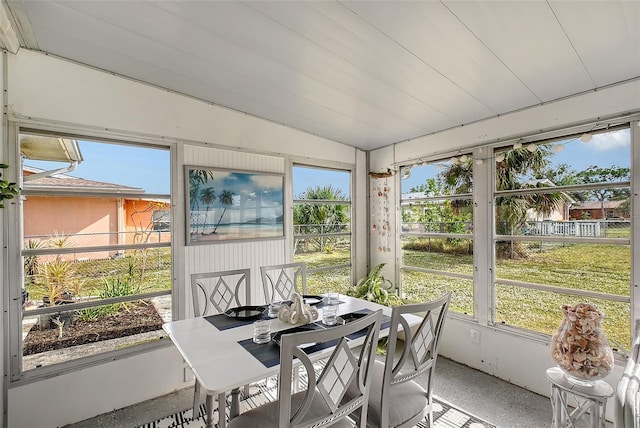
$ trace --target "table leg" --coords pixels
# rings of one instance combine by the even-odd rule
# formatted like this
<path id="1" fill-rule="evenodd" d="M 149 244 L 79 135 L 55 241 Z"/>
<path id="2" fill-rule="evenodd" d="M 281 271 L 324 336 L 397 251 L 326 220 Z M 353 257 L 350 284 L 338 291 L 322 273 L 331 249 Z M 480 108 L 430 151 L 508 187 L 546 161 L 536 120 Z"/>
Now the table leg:
<path id="1" fill-rule="evenodd" d="M 240 411 L 239 399 L 240 389 L 236 388 L 231 391 L 231 399 L 230 414 L 229 419 L 231 419 L 239 415 Z"/>
<path id="2" fill-rule="evenodd" d="M 552 412 L 552 428 L 556 428 L 560 427 L 560 404 L 558 394 L 558 389 L 554 386 L 552 386 L 550 400 L 551 398 Z"/>
<path id="3" fill-rule="evenodd" d="M 596 428 L 600 428 L 601 427 L 600 420 L 601 419 L 599 413 L 599 406 L 597 403 L 590 408 L 591 412 L 590 417 L 591 421 L 590 422 L 592 427 Z"/>
<path id="4" fill-rule="evenodd" d="M 207 394 L 205 402 L 206 412 L 206 428 L 214 428 L 213 417 L 213 412 L 214 396 L 212 395 Z"/>

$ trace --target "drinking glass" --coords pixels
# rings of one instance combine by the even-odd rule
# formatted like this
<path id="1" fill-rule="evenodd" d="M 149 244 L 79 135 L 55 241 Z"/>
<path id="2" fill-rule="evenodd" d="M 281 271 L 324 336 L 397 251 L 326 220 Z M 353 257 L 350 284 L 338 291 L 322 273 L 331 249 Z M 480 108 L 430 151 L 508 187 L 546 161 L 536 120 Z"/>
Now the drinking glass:
<path id="1" fill-rule="evenodd" d="M 339 294 L 340 293 L 331 291 L 327 293 L 327 303 L 330 305 L 338 305 L 339 303 Z"/>
<path id="2" fill-rule="evenodd" d="M 270 329 L 270 320 L 256 320 L 253 325 L 253 342 L 260 344 L 264 344 L 269 342 L 271 338 Z"/>
<path id="3" fill-rule="evenodd" d="M 282 301 L 274 301 L 269 304 L 268 311 L 268 316 L 271 318 L 276 318 L 278 315 L 279 310 L 280 310 L 282 305 Z"/>
<path id="4" fill-rule="evenodd" d="M 326 325 L 336 325 L 337 321 L 338 304 L 328 304 L 322 308 L 323 323 Z"/>

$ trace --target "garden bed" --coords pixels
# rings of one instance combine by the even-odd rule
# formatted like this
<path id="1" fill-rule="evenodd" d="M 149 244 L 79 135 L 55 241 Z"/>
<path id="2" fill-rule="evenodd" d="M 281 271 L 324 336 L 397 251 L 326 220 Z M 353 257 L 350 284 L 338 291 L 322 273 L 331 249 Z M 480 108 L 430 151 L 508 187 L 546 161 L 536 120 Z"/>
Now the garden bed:
<path id="1" fill-rule="evenodd" d="M 159 330 L 163 324 L 163 320 L 156 310 L 155 306 L 149 303 L 141 303 L 134 306 L 130 306 L 126 309 L 122 309 L 117 314 L 102 316 L 95 320 L 89 321 L 84 321 L 74 316 L 70 326 L 64 325 L 61 338 L 58 328 L 43 329 L 37 324 L 31 327 L 23 342 L 23 356 L 31 355 L 53 350 L 118 338 L 136 334 Z"/>

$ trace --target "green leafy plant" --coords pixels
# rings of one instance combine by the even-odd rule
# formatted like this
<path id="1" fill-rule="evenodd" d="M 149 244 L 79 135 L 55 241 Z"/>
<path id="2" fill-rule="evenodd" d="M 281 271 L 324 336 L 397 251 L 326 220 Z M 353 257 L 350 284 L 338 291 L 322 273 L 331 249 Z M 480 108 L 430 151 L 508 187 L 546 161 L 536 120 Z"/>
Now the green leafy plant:
<path id="1" fill-rule="evenodd" d="M 382 271 L 386 263 L 381 263 L 375 267 L 364 277 L 357 283 L 354 289 L 350 289 L 347 294 L 353 297 L 362 298 L 366 300 L 388 306 L 397 305 L 402 303 L 402 299 L 395 294 L 392 282 L 383 275 Z"/>
<path id="2" fill-rule="evenodd" d="M 129 259 L 127 272 L 122 275 L 103 278 L 102 288 L 98 292 L 100 299 L 109 299 L 107 298 L 135 295 L 140 292 L 140 285 L 135 282 L 135 263 Z M 123 302 L 88 308 L 77 311 L 78 317 L 83 321 L 93 321 L 97 319 L 101 316 L 115 315 L 122 310 L 130 310 L 132 303 Z"/>
<path id="3" fill-rule="evenodd" d="M 33 255 L 29 256 L 24 256 L 24 268 L 25 282 L 31 284 L 35 282 L 36 276 L 38 272 L 39 260 L 38 255 Z M 44 248 L 45 244 L 41 241 L 29 239 L 24 249 L 30 250 L 34 250 Z"/>
<path id="4" fill-rule="evenodd" d="M 48 299 L 47 305 L 57 305 L 70 296 L 74 296 L 74 291 L 79 290 L 81 282 L 75 273 L 74 266 L 69 262 L 61 259 L 57 259 L 51 262 L 39 264 L 37 268 L 38 272 L 36 276 L 35 285 L 39 288 L 43 295 L 43 301 Z"/>
<path id="5" fill-rule="evenodd" d="M 15 182 L 10 182 L 4 179 L 0 179 L 0 208 L 4 208 L 4 200 L 12 199 L 19 194 L 20 189 Z M 0 164 L 0 169 L 7 169 L 9 166 L 6 164 Z M 0 177 L 2 177 L 2 173 L 0 171 Z"/>

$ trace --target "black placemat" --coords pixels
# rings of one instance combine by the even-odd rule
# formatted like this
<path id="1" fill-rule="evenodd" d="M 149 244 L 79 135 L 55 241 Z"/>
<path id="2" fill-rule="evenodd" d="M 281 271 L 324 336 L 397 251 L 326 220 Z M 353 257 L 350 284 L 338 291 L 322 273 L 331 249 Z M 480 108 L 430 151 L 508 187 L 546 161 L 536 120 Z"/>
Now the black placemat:
<path id="1" fill-rule="evenodd" d="M 380 330 L 390 327 L 390 317 L 383 314 L 381 320 Z M 364 329 L 347 336 L 351 340 L 364 336 L 366 333 L 366 329 Z M 358 314 L 369 314 L 373 312 L 372 310 L 368 309 L 360 309 L 351 313 Z"/>
<path id="2" fill-rule="evenodd" d="M 272 367 L 278 365 L 280 361 L 280 348 L 275 342 L 271 341 L 266 344 L 255 344 L 251 338 L 237 342 L 266 367 Z M 312 354 L 318 351 L 337 345 L 338 339 L 321 343 L 303 348 L 306 354 Z M 366 335 L 366 328 L 347 336 L 349 339 L 353 340 Z M 388 328 L 390 324 L 390 317 L 386 315 L 382 315 L 381 329 Z M 305 327 L 317 327 L 318 329 L 327 328 L 315 323 L 305 324 Z M 363 309 L 352 313 L 359 313 L 368 314 L 374 312 L 368 309 Z M 295 329 L 300 326 L 295 326 L 281 332 L 286 334 L 286 331 Z"/>
<path id="3" fill-rule="evenodd" d="M 220 331 L 222 331 L 233 328 L 244 326 L 252 323 L 259 319 L 273 319 L 268 316 L 268 305 L 262 305 L 267 309 L 262 316 L 256 319 L 250 320 L 241 320 L 230 317 L 224 314 L 220 314 L 212 315 L 204 317 L 205 319 Z M 323 307 L 327 305 L 325 298 L 323 301 L 312 307 L 319 309 Z M 291 304 L 291 301 L 284 301 L 283 304 Z M 344 303 L 342 300 L 340 303 Z"/>
<path id="4" fill-rule="evenodd" d="M 254 322 L 259 319 L 270 319 L 268 315 L 268 309 L 259 318 L 250 320 L 242 319 L 244 320 L 237 319 L 230 317 L 225 314 L 220 314 L 212 315 L 204 317 L 205 319 L 220 331 L 255 323 Z"/>
<path id="5" fill-rule="evenodd" d="M 328 305 L 327 296 L 324 296 L 323 300 L 317 304 L 312 306 L 318 309 L 323 308 L 323 307 Z M 339 304 L 342 304 L 346 302 L 341 300 L 340 299 Z"/>
<path id="6" fill-rule="evenodd" d="M 273 341 L 271 341 L 265 344 L 255 344 L 251 338 L 237 342 L 266 367 L 274 367 L 280 363 L 280 346 Z M 338 339 L 326 342 L 325 342 L 302 348 L 305 353 L 312 354 L 323 349 L 329 348 L 337 345 Z M 323 327 L 314 323 L 306 324 L 305 327 L 323 329 Z M 295 326 L 290 329 L 284 330 L 281 332 L 285 334 L 289 330 L 297 329 L 300 326 Z"/>

